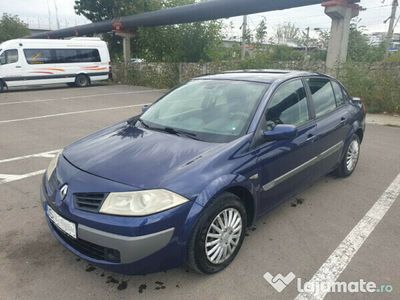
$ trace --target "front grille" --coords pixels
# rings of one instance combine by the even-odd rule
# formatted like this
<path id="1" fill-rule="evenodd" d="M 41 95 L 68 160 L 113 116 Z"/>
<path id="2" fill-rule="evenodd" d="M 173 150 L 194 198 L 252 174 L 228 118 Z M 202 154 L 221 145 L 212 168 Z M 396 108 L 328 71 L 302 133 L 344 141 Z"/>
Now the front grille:
<path id="1" fill-rule="evenodd" d="M 98 213 L 105 198 L 106 198 L 107 194 L 103 193 L 76 193 L 78 194 L 74 194 L 74 204 L 77 209 L 90 212 Z"/>
<path id="2" fill-rule="evenodd" d="M 51 225 L 54 230 L 65 242 L 78 251 L 82 254 L 97 260 L 102 260 L 114 263 L 120 263 L 121 259 L 120 258 L 120 253 L 118 250 L 105 247 L 83 240 L 78 238 L 74 239 L 60 230 L 52 223 Z"/>

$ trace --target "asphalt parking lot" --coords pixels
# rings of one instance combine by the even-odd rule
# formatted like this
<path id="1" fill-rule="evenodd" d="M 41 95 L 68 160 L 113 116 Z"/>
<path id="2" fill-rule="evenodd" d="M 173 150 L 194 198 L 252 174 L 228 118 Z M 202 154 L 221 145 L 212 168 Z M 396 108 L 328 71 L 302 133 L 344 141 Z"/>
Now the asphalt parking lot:
<path id="1" fill-rule="evenodd" d="M 0 95 L 0 299 L 178 299 L 182 298 L 203 299 L 292 299 L 298 296 L 296 279 L 279 294 L 262 276 L 267 272 L 286 275 L 291 272 L 303 282 L 310 280 L 314 275 L 333 273 L 338 276 L 337 280 L 348 282 L 363 280 L 392 286 L 392 293 L 329 293 L 324 299 L 400 299 L 400 199 L 393 190 L 381 196 L 391 185 L 398 188 L 399 180 L 395 181 L 400 171 L 400 128 L 368 124 L 358 168 L 349 179 L 337 179 L 331 176 L 325 177 L 300 194 L 261 219 L 254 228 L 249 230 L 243 246 L 234 263 L 223 272 L 212 276 L 203 276 L 187 271 L 184 267 L 144 276 L 125 276 L 111 273 L 89 265 L 64 249 L 50 234 L 40 205 L 39 192 L 41 177 L 55 151 L 83 136 L 140 112 L 142 106 L 157 99 L 164 91 L 138 87 L 110 85 L 98 85 L 85 89 L 54 87 L 45 89 L 13 90 Z M 381 213 L 377 217 L 367 213 L 377 202 Z M 357 227 L 360 221 L 367 220 L 367 227 Z M 344 247 L 348 250 L 336 252 Z"/>

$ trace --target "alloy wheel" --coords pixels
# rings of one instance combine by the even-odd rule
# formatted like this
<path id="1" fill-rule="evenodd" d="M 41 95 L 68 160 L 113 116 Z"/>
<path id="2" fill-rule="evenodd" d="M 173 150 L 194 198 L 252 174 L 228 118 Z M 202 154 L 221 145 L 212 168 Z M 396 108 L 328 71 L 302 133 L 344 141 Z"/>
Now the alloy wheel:
<path id="1" fill-rule="evenodd" d="M 349 146 L 346 156 L 346 167 L 349 172 L 353 171 L 358 161 L 359 155 L 359 144 L 357 140 L 353 140 Z"/>
<path id="2" fill-rule="evenodd" d="M 227 208 L 217 215 L 209 227 L 206 235 L 205 248 L 206 256 L 209 261 L 214 264 L 221 264 L 231 257 L 235 251 L 239 243 L 243 228 L 242 223 L 242 218 L 240 212 L 234 208 Z"/>

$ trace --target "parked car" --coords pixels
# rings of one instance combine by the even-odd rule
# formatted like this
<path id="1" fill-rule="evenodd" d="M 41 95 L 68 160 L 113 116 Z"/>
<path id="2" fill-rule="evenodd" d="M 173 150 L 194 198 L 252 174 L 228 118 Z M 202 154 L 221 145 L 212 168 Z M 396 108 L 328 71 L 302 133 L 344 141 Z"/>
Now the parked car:
<path id="1" fill-rule="evenodd" d="M 41 85 L 61 83 L 83 87 L 90 85 L 92 81 L 108 80 L 111 74 L 110 57 L 106 42 L 98 38 L 73 38 L 69 40 L 58 40 L 22 39 L 10 40 L 0 44 L 0 92 L 7 87 L 11 87 L 35 85 Z"/>
<path id="2" fill-rule="evenodd" d="M 67 249 L 91 263 L 116 272 L 138 274 L 160 271 L 186 264 L 198 272 L 210 274 L 220 271 L 230 264 L 238 253 L 244 240 L 245 230 L 266 213 L 318 178 L 333 171 L 340 177 L 350 176 L 356 168 L 365 129 L 365 109 L 360 99 L 350 97 L 345 88 L 334 78 L 311 72 L 267 71 L 234 72 L 196 78 L 176 88 L 146 109 L 144 113 L 88 136 L 65 148 L 51 163 L 43 179 L 41 195 L 46 216 L 51 232 Z"/>

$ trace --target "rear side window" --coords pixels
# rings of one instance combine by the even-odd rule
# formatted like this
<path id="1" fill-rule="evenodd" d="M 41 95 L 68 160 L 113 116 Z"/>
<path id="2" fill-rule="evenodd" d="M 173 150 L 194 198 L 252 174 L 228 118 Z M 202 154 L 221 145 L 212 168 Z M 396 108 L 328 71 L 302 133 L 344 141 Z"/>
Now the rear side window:
<path id="1" fill-rule="evenodd" d="M 57 63 L 69 63 L 100 62 L 100 55 L 98 50 L 96 49 L 56 49 L 55 51 Z"/>
<path id="2" fill-rule="evenodd" d="M 101 62 L 99 51 L 96 49 L 25 49 L 24 52 L 28 64 L 37 64 L 72 63 Z"/>
<path id="3" fill-rule="evenodd" d="M 309 113 L 306 92 L 303 84 L 301 80 L 294 80 L 280 86 L 272 98 L 266 113 L 266 122 L 273 122 L 276 124 L 287 124 L 299 126 L 309 120 Z"/>
<path id="4" fill-rule="evenodd" d="M 7 50 L 2 53 L 0 57 L 0 64 L 2 65 L 14 63 L 18 62 L 18 51 L 14 49 L 10 50 Z"/>
<path id="5" fill-rule="evenodd" d="M 78 53 L 77 60 L 79 60 L 79 62 L 99 62 L 101 61 L 99 51 L 96 49 L 78 49 L 77 51 Z"/>
<path id="6" fill-rule="evenodd" d="M 332 84 L 334 91 L 336 99 L 337 106 L 339 106 L 343 104 L 345 100 L 345 96 L 344 96 L 342 87 L 336 82 L 334 81 L 332 81 Z"/>
<path id="7" fill-rule="evenodd" d="M 315 113 L 317 118 L 325 115 L 336 109 L 336 101 L 331 82 L 329 79 L 319 78 L 308 78 L 307 81 L 310 88 L 312 94 L 312 98 L 315 110 Z"/>

